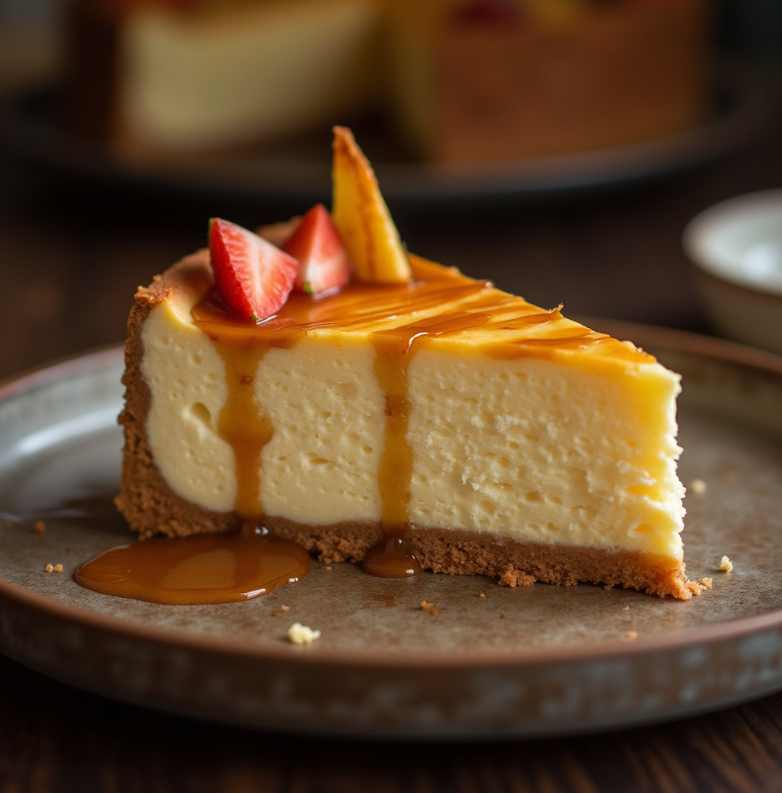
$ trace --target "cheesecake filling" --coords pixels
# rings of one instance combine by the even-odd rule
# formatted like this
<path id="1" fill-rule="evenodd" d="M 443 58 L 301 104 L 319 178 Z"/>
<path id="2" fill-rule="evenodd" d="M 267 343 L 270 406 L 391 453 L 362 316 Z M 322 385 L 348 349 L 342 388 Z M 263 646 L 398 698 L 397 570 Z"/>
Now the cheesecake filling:
<path id="1" fill-rule="evenodd" d="M 379 91 L 380 76 L 377 40 L 379 36 L 377 8 L 364 0 L 301 0 L 296 3 L 239 4 L 233 11 L 222 3 L 183 14 L 165 4 L 138 3 L 126 17 L 121 39 L 122 119 L 129 132 L 144 143 L 163 150 L 189 152 L 232 146 L 317 127 L 367 104 Z M 297 57 L 290 57 L 292 47 Z"/>
<path id="2" fill-rule="evenodd" d="M 258 518 L 268 516 L 316 528 L 354 521 L 375 524 L 400 537 L 409 526 L 466 531 L 533 544 L 627 550 L 681 561 L 682 487 L 676 476 L 675 407 L 679 378 L 642 353 L 540 309 L 519 310 L 520 301 L 478 282 L 418 263 L 417 285 L 390 297 L 398 311 L 389 308 L 387 291 L 351 285 L 343 294 L 318 300 L 299 295 L 271 322 L 257 328 L 237 327 L 206 302 L 165 300 L 152 309 L 143 327 L 143 374 L 152 395 L 145 429 L 156 465 L 175 494 L 207 510 Z M 490 329 L 492 344 L 481 343 Z"/>

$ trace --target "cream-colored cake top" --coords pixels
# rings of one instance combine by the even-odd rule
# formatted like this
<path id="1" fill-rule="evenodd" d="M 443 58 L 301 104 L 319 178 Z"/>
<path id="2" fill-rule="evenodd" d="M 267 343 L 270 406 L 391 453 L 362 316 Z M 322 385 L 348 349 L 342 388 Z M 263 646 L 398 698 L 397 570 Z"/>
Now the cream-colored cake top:
<path id="1" fill-rule="evenodd" d="M 194 323 L 210 336 L 224 341 L 254 339 L 257 343 L 280 347 L 292 346 L 304 336 L 319 336 L 336 332 L 343 340 L 398 344 L 401 352 L 416 347 L 435 346 L 439 349 L 506 359 L 533 357 L 567 361 L 573 366 L 602 369 L 615 364 L 623 372 L 628 366 L 655 363 L 655 358 L 631 344 L 594 331 L 562 315 L 561 307 L 545 310 L 493 287 L 491 282 L 469 278 L 456 271 L 411 255 L 413 281 L 403 284 L 376 284 L 353 282 L 339 292 L 316 299 L 301 293 L 294 293 L 276 315 L 264 323 L 248 328 L 247 323 L 233 319 L 220 305 L 215 294 L 193 305 L 191 292 L 173 307 L 186 319 L 192 313 Z"/>

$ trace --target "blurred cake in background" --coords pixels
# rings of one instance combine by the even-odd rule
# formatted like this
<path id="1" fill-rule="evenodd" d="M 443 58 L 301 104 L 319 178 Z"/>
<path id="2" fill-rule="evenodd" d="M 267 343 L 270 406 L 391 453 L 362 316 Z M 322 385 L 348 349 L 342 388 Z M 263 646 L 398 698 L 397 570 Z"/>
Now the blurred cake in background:
<path id="1" fill-rule="evenodd" d="M 464 4 L 449 2 L 423 4 L 418 0 L 400 0 L 393 30 L 396 44 L 393 74 L 399 132 L 427 159 L 446 161 L 481 160 L 540 156 L 618 146 L 665 136 L 688 128 L 705 118 L 708 98 L 708 8 L 704 0 L 520 0 L 516 3 L 499 1 Z"/>
<path id="2" fill-rule="evenodd" d="M 67 8 L 68 71 L 66 105 L 69 128 L 76 134 L 106 141 L 122 156 L 198 155 L 271 142 L 380 110 L 401 147 L 416 157 L 433 162 L 461 162 L 525 158 L 619 146 L 666 136 L 696 125 L 709 111 L 709 0 L 221 0 L 71 0 Z"/>
<path id="3" fill-rule="evenodd" d="M 66 103 L 70 130 L 85 136 L 108 140 L 123 154 L 190 153 L 215 150 L 276 138 L 318 126 L 325 127 L 376 100 L 380 92 L 380 10 L 369 0 L 71 0 L 67 13 L 69 68 Z"/>

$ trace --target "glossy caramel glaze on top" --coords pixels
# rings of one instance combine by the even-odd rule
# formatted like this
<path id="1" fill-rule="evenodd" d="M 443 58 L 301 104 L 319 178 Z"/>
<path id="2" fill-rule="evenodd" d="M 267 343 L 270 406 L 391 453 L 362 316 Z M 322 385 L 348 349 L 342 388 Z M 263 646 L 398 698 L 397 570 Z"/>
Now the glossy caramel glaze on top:
<path id="1" fill-rule="evenodd" d="M 193 320 L 213 341 L 239 349 L 294 346 L 303 336 L 321 331 L 335 331 L 362 336 L 366 334 L 390 337 L 395 357 L 435 338 L 462 341 L 464 353 L 472 352 L 499 358 L 540 357 L 553 358 L 561 351 L 580 351 L 631 362 L 650 363 L 656 359 L 630 345 L 589 329 L 563 317 L 559 308 L 548 311 L 494 288 L 490 282 L 474 280 L 448 268 L 411 256 L 414 278 L 410 284 L 394 285 L 353 282 L 337 293 L 316 298 L 294 292 L 276 316 L 258 325 L 252 325 L 230 318 L 213 293 L 193 308 Z"/>

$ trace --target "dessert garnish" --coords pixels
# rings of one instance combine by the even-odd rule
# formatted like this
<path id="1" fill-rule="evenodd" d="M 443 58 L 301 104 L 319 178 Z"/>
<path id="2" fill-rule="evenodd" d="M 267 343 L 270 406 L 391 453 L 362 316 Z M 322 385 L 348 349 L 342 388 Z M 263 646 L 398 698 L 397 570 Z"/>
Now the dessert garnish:
<path id="1" fill-rule="evenodd" d="M 209 233 L 209 244 L 212 267 L 219 294 L 232 312 L 242 319 L 258 322 L 275 314 L 284 304 L 292 290 L 298 269 L 298 261 L 256 234 L 231 222 L 214 217 L 210 222 Z"/>
<path id="2" fill-rule="evenodd" d="M 391 283 L 407 283 L 412 277 L 410 263 L 377 182 L 373 169 L 357 145 L 349 129 L 335 126 L 333 167 L 332 171 L 333 189 L 332 217 L 354 265 L 357 279 L 366 282 Z"/>
<path id="3" fill-rule="evenodd" d="M 306 213 L 287 241 L 283 245 L 281 249 L 298 261 L 298 269 L 295 281 L 295 288 L 311 295 L 326 293 L 346 285 L 351 277 L 351 263 L 347 251 L 327 209 L 322 204 L 318 204 Z"/>

